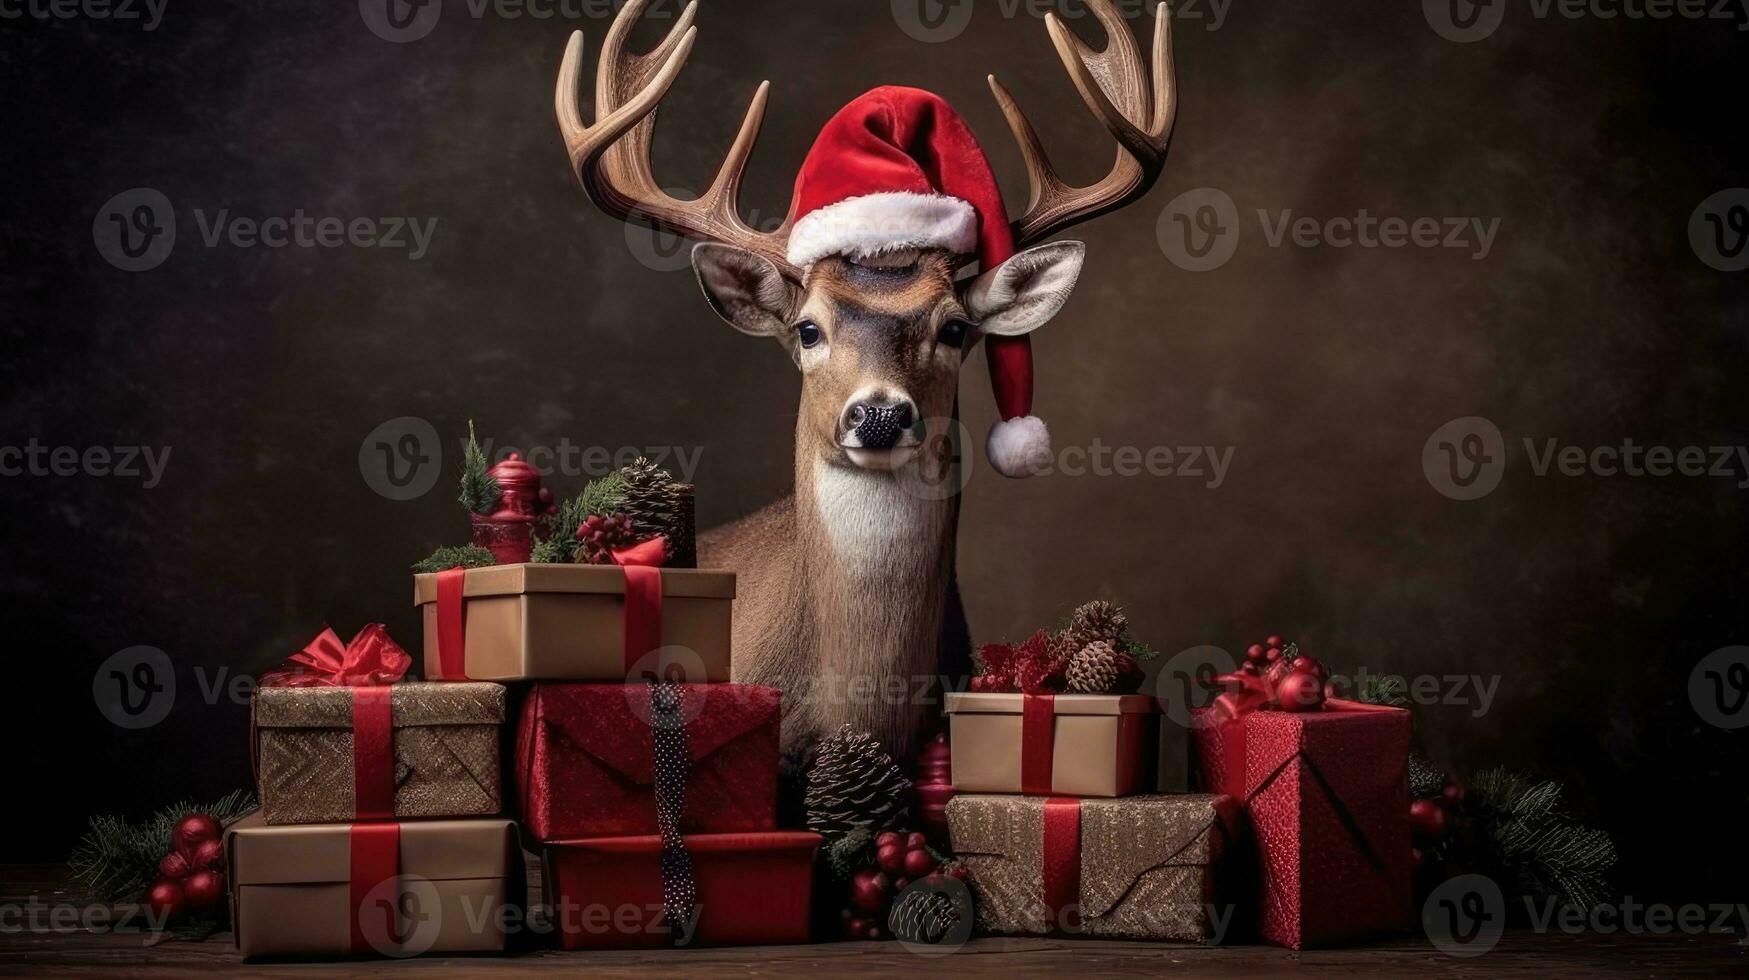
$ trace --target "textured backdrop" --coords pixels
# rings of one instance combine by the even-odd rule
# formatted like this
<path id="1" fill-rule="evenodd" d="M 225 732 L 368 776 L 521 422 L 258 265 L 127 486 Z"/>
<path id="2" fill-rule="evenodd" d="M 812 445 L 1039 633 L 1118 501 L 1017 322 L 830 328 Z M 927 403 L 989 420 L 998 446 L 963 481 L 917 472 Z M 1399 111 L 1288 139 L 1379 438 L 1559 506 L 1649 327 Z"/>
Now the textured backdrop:
<path id="1" fill-rule="evenodd" d="M 1419 714 L 1422 741 L 1463 772 L 1502 761 L 1563 778 L 1622 842 L 1629 890 L 1724 898 L 1742 862 L 1688 857 L 1747 816 L 1741 739 L 1690 695 L 1691 671 L 1714 650 L 1746 642 L 1743 459 L 1728 476 L 1537 473 L 1547 447 L 1744 445 L 1745 275 L 1728 269 L 1744 197 L 1703 202 L 1745 180 L 1745 37 L 1736 21 L 1539 17 L 1523 4 L 1464 32 L 1439 4 L 1181 0 L 1176 29 L 1182 108 L 1168 170 L 1143 203 L 1070 232 L 1089 243 L 1089 268 L 1065 313 L 1039 333 L 1040 408 L 1063 447 L 1211 447 L 1228 461 L 1222 476 L 1086 473 L 1015 482 L 974 470 L 960 534 L 960 577 L 976 639 L 1015 637 L 1095 594 L 1120 599 L 1156 647 L 1240 646 L 1273 631 L 1294 635 L 1339 669 L 1447 678 Z M 372 2 L 169 2 L 158 22 L 10 19 L 0 24 L 4 174 L 0 447 L 39 448 L 39 467 L 0 478 L 14 776 L 5 859 L 60 855 L 85 815 L 216 794 L 247 781 L 244 704 L 214 686 L 274 664 L 326 622 L 347 633 L 374 619 L 415 643 L 407 564 L 462 533 L 450 479 L 469 417 L 500 446 L 676 447 L 696 457 L 702 523 L 737 517 L 786 491 L 798 379 L 777 346 L 741 336 L 708 313 L 677 248 L 599 216 L 574 186 L 552 117 L 551 85 L 570 28 L 586 31 L 591 63 L 607 21 L 601 3 L 539 4 L 552 18 L 451 0 L 397 34 Z M 997 72 L 1033 116 L 1069 177 L 1101 174 L 1110 150 L 1061 71 L 1032 2 L 706 0 L 693 60 L 666 102 L 657 148 L 659 177 L 680 188 L 709 180 L 759 79 L 774 80 L 772 109 L 742 200 L 754 219 L 775 219 L 812 135 L 836 107 L 875 83 L 915 83 L 946 95 L 984 139 L 1018 209 L 1023 173 L 982 76 Z M 100 710 L 108 657 L 145 644 L 175 663 L 175 710 L 149 727 L 116 726 Z M 302 213 L 389 231 L 409 218 L 425 244 L 264 248 L 232 223 Z M 399 443 L 408 416 L 439 434 L 436 489 L 404 501 L 374 490 L 359 457 Z M 1363 217 L 1437 220 L 1436 243 L 1349 244 Z M 152 446 L 162 472 L 97 476 L 89 447 Z M 979 355 L 961 392 L 968 426 L 981 436 L 993 411 Z M 135 252 L 162 209 L 174 209 L 174 248 Z M 651 44 L 680 8 L 660 0 L 636 40 Z M 56 475 L 54 447 L 82 454 Z"/>

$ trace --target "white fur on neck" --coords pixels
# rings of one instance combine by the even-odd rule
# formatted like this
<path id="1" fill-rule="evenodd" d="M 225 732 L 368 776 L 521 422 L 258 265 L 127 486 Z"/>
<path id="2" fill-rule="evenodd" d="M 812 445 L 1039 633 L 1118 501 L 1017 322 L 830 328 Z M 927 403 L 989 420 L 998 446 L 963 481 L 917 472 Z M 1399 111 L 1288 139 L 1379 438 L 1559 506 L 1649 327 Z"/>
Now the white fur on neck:
<path id="1" fill-rule="evenodd" d="M 914 571 L 919 558 L 927 554 L 932 560 L 937 550 L 945 508 L 940 503 L 906 492 L 892 473 L 837 466 L 817 457 L 813 469 L 814 506 L 842 568 L 856 575 L 889 575 L 899 571 Z"/>

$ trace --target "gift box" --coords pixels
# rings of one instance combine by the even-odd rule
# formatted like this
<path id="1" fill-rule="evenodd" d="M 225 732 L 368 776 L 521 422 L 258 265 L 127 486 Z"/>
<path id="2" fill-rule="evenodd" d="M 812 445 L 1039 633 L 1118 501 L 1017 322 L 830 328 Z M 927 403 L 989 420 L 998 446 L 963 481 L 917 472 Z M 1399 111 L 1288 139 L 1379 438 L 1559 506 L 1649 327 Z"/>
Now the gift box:
<path id="1" fill-rule="evenodd" d="M 384 686 L 261 686 L 253 698 L 254 757 L 262 814 L 269 825 L 350 821 L 356 819 L 460 817 L 497 814 L 501 811 L 500 726 L 505 716 L 505 689 L 492 683 L 400 683 Z"/>
<path id="2" fill-rule="evenodd" d="M 945 700 L 945 711 L 950 717 L 951 768 L 956 792 L 1117 797 L 1142 791 L 1152 776 L 1152 701 L 1145 696 L 1072 695 L 989 693 L 949 693 Z"/>
<path id="3" fill-rule="evenodd" d="M 523 823 L 537 840 L 646 835 L 658 832 L 654 741 L 650 684 L 542 684 L 533 685 L 522 707 L 516 745 L 516 773 Z M 733 833 L 774 830 L 782 695 L 774 688 L 729 684 L 678 685 L 686 755 L 684 809 L 678 824 L 682 833 Z"/>
<path id="4" fill-rule="evenodd" d="M 1333 945 L 1407 928 L 1411 921 L 1411 840 L 1408 819 L 1407 759 L 1411 734 L 1411 716 L 1402 709 L 1332 699 L 1319 710 L 1296 712 L 1258 709 L 1230 715 L 1221 705 L 1192 712 L 1198 779 L 1203 790 L 1230 794 L 1244 803 L 1254 832 L 1260 876 L 1257 931 L 1266 941 L 1292 948 Z"/>
<path id="5" fill-rule="evenodd" d="M 526 902 L 526 886 L 513 822 L 503 819 L 280 826 L 268 826 L 258 812 L 229 827 L 224 838 L 230 877 L 235 944 L 245 958 L 366 955 L 407 956 L 428 953 L 496 952 L 505 949 L 507 922 L 521 920 L 507 911 Z"/>
<path id="6" fill-rule="evenodd" d="M 953 850 L 968 870 L 980 928 L 988 932 L 1030 934 L 1076 932 L 1089 935 L 1205 943 L 1223 940 L 1233 917 L 1223 865 L 1239 815 L 1238 803 L 1230 797 L 1210 795 L 1150 795 L 1108 799 L 961 794 L 949 801 L 947 811 Z"/>
<path id="7" fill-rule="evenodd" d="M 415 602 L 423 616 L 423 665 L 427 679 L 624 681 L 633 673 L 711 683 L 729 681 L 732 602 L 736 592 L 733 572 L 651 568 L 638 566 L 524 563 L 415 575 Z"/>
<path id="8" fill-rule="evenodd" d="M 565 949 L 690 945 L 776 945 L 808 942 L 814 857 L 822 838 L 808 832 L 776 831 L 764 833 L 685 835 L 685 872 L 671 860 L 666 880 L 661 836 L 583 839 L 548 844 L 543 857 L 543 883 Z M 684 893 L 694 896 L 695 902 L 670 922 L 665 895 Z M 689 892 L 675 877 L 685 877 Z"/>

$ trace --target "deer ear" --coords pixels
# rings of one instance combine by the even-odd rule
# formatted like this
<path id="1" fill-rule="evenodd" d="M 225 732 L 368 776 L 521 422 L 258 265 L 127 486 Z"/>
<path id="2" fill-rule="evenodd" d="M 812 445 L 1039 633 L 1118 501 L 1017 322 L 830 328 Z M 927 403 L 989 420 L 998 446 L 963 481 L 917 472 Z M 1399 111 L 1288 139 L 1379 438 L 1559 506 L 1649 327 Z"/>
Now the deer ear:
<path id="1" fill-rule="evenodd" d="M 794 332 L 791 321 L 797 298 L 795 289 L 771 261 L 750 251 L 719 243 L 699 243 L 691 253 L 693 267 L 704 293 L 719 316 L 741 331 L 750 335 L 783 338 Z"/>
<path id="2" fill-rule="evenodd" d="M 1072 292 L 1081 270 L 1085 253 L 1085 244 L 1075 241 L 1062 241 L 1041 245 L 1016 254 L 994 269 L 985 272 L 972 281 L 965 294 L 965 305 L 983 333 L 991 335 L 1016 336 L 1027 334 L 1048 322 L 1060 311 Z"/>

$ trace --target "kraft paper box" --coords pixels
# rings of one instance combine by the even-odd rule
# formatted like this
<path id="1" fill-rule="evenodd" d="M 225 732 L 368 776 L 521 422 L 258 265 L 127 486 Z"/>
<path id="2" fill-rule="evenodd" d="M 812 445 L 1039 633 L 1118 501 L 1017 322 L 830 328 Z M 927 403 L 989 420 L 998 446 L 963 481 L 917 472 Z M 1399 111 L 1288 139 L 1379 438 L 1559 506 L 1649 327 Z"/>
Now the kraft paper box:
<path id="1" fill-rule="evenodd" d="M 467 569 L 461 595 L 463 678 L 445 672 L 440 645 L 439 573 L 415 575 L 415 600 L 423 614 L 423 674 L 430 680 L 562 680 L 624 682 L 628 674 L 625 652 L 625 571 L 617 566 L 524 563 Z M 733 572 L 661 568 L 660 636 L 664 667 L 677 667 L 686 681 L 712 683 L 729 681 L 732 607 L 737 582 Z"/>
<path id="2" fill-rule="evenodd" d="M 393 759 L 384 761 L 393 768 L 394 817 L 437 817 L 493 816 L 501 811 L 500 727 L 505 717 L 505 688 L 491 683 L 401 683 L 390 686 Z M 353 719 L 354 687 L 261 687 L 253 700 L 256 775 L 265 822 L 276 825 L 349 821 L 357 818 Z"/>
<path id="3" fill-rule="evenodd" d="M 944 707 L 950 718 L 951 771 L 955 790 L 962 793 L 1017 793 L 1103 797 L 1123 796 L 1142 791 L 1152 779 L 1153 701 L 1140 695 L 1065 695 L 1043 696 L 995 693 L 949 693 Z M 1023 719 L 1029 697 L 1037 710 L 1049 709 L 1049 730 L 1029 734 Z M 1024 785 L 1029 758 L 1042 776 L 1038 785 Z M 1048 785 L 1043 785 L 1042 773 L 1049 771 Z"/>
<path id="4" fill-rule="evenodd" d="M 361 824 L 357 827 L 399 830 L 391 859 L 399 869 L 393 885 L 353 885 L 354 824 L 267 826 L 258 812 L 229 827 L 225 833 L 235 942 L 244 957 L 326 957 L 503 951 L 506 944 L 507 907 L 520 908 L 526 901 L 526 883 L 513 823 L 507 819 Z"/>
<path id="5" fill-rule="evenodd" d="M 955 796 L 946 806 L 953 850 L 968 870 L 980 928 L 987 932 L 1021 934 L 1072 932 L 1089 935 L 1205 943 L 1222 941 L 1238 917 L 1227 893 L 1226 856 L 1241 820 L 1240 807 L 1231 797 L 1212 795 L 1150 795 L 1111 799 L 1080 799 L 971 794 Z"/>

